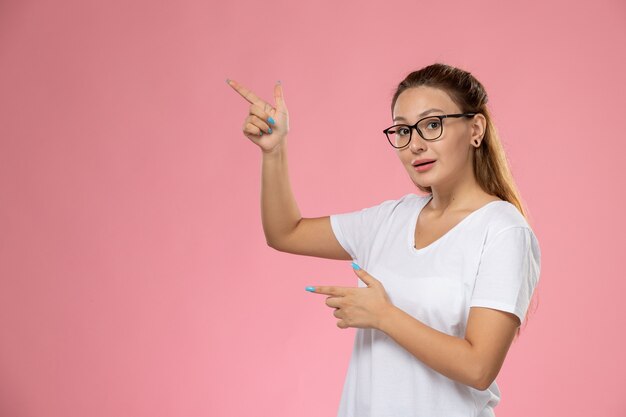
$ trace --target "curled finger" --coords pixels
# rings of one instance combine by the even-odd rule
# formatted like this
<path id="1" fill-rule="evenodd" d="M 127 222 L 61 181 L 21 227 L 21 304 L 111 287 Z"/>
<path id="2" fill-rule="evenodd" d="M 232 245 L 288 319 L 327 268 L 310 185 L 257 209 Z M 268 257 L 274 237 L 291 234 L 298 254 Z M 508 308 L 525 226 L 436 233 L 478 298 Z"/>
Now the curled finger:
<path id="1" fill-rule="evenodd" d="M 270 108 L 272 107 L 266 104 L 264 108 L 257 104 L 250 105 L 249 114 L 256 116 L 261 120 L 269 124 L 276 124 L 272 116 L 267 110 L 268 106 Z"/>
<path id="2" fill-rule="evenodd" d="M 262 130 L 257 126 L 251 122 L 247 122 L 244 126 L 243 130 L 245 134 L 249 134 L 253 135 L 262 136 L 263 134 Z"/>
<path id="3" fill-rule="evenodd" d="M 259 128 L 263 133 L 266 133 L 271 134 L 272 130 L 268 123 L 259 117 L 255 115 L 250 115 L 248 118 L 249 122 L 253 124 Z"/>

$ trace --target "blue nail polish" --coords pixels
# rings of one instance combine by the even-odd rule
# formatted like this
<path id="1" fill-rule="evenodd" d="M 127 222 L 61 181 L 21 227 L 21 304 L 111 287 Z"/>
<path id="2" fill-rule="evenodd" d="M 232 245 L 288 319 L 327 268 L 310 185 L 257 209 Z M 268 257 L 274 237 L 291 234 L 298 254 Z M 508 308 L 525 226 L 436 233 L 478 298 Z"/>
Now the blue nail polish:
<path id="1" fill-rule="evenodd" d="M 311 292 L 315 291 L 315 287 L 311 286 L 307 286 L 306 288 L 305 286 L 305 290 Z"/>
<path id="2" fill-rule="evenodd" d="M 272 124 L 275 124 L 275 120 L 270 116 L 268 119 L 268 122 Z"/>
<path id="3" fill-rule="evenodd" d="M 352 267 L 356 270 L 360 270 L 361 268 L 354 262 L 352 262 Z"/>
<path id="4" fill-rule="evenodd" d="M 272 133 L 272 129 L 270 127 L 268 130 L 269 135 L 270 134 Z"/>

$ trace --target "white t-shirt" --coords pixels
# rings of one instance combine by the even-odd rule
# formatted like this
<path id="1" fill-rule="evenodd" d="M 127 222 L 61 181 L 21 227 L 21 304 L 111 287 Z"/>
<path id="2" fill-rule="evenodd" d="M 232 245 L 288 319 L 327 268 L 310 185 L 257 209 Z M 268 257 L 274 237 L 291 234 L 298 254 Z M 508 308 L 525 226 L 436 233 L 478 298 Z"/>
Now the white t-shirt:
<path id="1" fill-rule="evenodd" d="M 381 282 L 394 305 L 432 328 L 453 336 L 464 338 L 470 306 L 488 307 L 513 313 L 523 321 L 540 272 L 540 246 L 528 223 L 514 205 L 505 201 L 492 201 L 471 213 L 439 239 L 422 249 L 414 249 L 415 226 L 420 211 L 432 197 L 407 194 L 397 200 L 387 200 L 376 206 L 330 216 L 332 229 L 337 239 L 358 265 Z M 481 391 L 453 380 L 427 366 L 382 331 L 357 328 L 352 354 L 347 371 L 337 417 L 486 417 L 495 415 L 493 409 L 500 402 L 500 392 L 495 380 L 487 390 Z M 359 288 L 367 286 L 357 278 Z"/>

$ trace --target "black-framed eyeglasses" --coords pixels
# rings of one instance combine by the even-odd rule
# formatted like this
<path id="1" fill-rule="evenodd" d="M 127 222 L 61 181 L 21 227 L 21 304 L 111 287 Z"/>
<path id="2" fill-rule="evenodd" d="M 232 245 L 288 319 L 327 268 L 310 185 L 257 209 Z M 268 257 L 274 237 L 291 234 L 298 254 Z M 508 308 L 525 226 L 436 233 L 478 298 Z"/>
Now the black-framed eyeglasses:
<path id="1" fill-rule="evenodd" d="M 473 117 L 477 112 L 470 113 L 439 115 L 433 115 L 425 117 L 417 121 L 414 125 L 400 124 L 394 125 L 384 130 L 383 131 L 391 145 L 395 148 L 402 148 L 407 146 L 411 141 L 413 129 L 417 130 L 418 134 L 426 141 L 433 141 L 439 138 L 443 132 L 443 119 L 450 117 Z"/>

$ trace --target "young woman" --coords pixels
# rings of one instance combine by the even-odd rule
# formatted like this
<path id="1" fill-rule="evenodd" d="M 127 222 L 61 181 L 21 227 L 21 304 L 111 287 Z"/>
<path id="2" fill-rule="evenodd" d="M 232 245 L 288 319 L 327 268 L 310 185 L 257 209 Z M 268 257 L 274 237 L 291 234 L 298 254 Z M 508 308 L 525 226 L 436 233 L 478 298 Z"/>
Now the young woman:
<path id="1" fill-rule="evenodd" d="M 287 168 L 288 113 L 280 81 L 274 88 L 275 108 L 233 80 L 226 81 L 251 104 L 243 128 L 244 135 L 262 149 L 262 222 L 268 245 L 282 252 L 352 261 L 359 287 L 306 287 L 311 292 L 328 295 L 325 303 L 333 309 L 340 328 L 357 327 L 357 331 L 337 417 L 443 417 L 494 416 L 494 407 L 500 402 L 500 392 L 495 380 L 526 313 L 540 273 L 540 246 L 526 218 L 500 142 L 487 107 L 487 94 L 482 84 L 468 72 L 438 62 L 409 74 L 398 86 L 391 103 L 393 125 L 383 133 L 413 182 L 425 195 L 409 194 L 357 211 L 316 218 L 302 218 L 291 191 Z"/>

